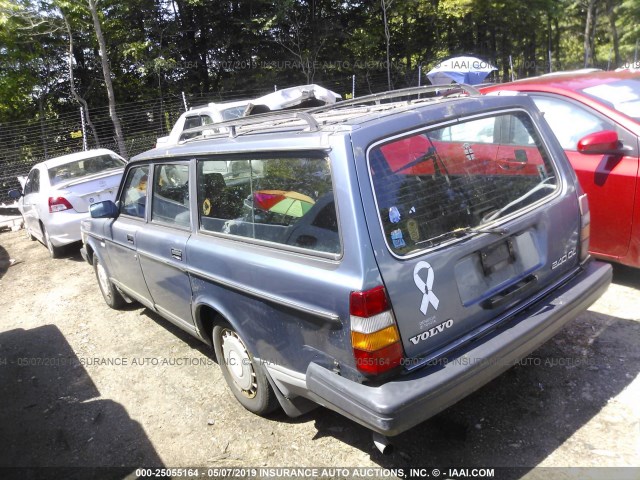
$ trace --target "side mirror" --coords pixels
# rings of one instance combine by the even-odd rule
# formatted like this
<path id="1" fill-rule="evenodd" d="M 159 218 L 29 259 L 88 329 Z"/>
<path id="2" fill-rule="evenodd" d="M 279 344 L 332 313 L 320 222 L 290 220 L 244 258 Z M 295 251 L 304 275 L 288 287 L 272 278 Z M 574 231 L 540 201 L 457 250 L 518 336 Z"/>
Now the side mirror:
<path id="1" fill-rule="evenodd" d="M 578 152 L 585 154 L 602 155 L 608 154 L 615 155 L 624 155 L 626 151 L 616 132 L 611 130 L 605 130 L 598 132 L 592 133 L 579 140 L 577 147 Z"/>
<path id="2" fill-rule="evenodd" d="M 99 202 L 90 205 L 89 208 L 91 218 L 115 218 L 119 215 L 119 210 L 116 204 L 110 200 Z"/>
<path id="3" fill-rule="evenodd" d="M 23 197 L 23 192 L 19 189 L 13 189 L 8 191 L 8 195 L 11 199 L 18 200 L 22 195 Z"/>

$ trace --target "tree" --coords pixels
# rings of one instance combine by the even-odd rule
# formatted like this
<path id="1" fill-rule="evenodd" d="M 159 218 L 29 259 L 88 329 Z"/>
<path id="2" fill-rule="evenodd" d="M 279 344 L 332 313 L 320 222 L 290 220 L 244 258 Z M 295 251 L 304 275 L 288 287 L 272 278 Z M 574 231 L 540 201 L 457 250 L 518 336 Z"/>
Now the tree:
<path id="1" fill-rule="evenodd" d="M 606 6 L 609 23 L 612 39 L 612 46 L 614 53 L 614 57 L 615 65 L 619 66 L 621 63 L 619 39 L 616 19 L 617 21 L 616 6 L 614 0 L 606 0 Z"/>
<path id="2" fill-rule="evenodd" d="M 120 155 L 126 158 L 128 157 L 121 125 L 116 110 L 115 96 L 111 76 L 112 75 L 107 52 L 106 43 L 102 30 L 96 4 L 96 0 L 87 0 L 90 13 L 93 21 L 96 37 L 99 45 L 102 69 L 103 74 L 108 97 L 109 107 L 109 113 L 114 126 L 117 145 Z"/>
<path id="3" fill-rule="evenodd" d="M 637 19 L 640 18 L 640 0 L 623 0 L 619 8 L 617 18 L 619 25 L 624 26 L 620 30 L 620 48 L 621 62 L 624 58 L 627 62 L 637 62 L 640 58 L 638 55 L 638 47 L 640 39 L 640 25 Z"/>
<path id="4" fill-rule="evenodd" d="M 276 86 L 315 81 L 342 93 L 350 92 L 352 75 L 357 75 L 357 90 L 374 91 L 417 84 L 417 66 L 429 67 L 451 55 L 475 54 L 499 67 L 502 79 L 509 79 L 511 57 L 517 77 L 529 76 L 553 70 L 577 68 L 587 65 L 606 66 L 597 60 L 615 56 L 615 65 L 634 59 L 640 38 L 640 0 L 441 0 L 381 1 L 347 0 L 245 0 L 0 0 L 0 65 L 10 65 L 0 73 L 0 122 L 23 118 L 31 121 L 70 115 L 77 122 L 77 102 L 90 112 L 103 144 L 110 135 L 117 139 L 117 150 L 124 151 L 123 134 L 143 125 L 161 130 L 156 120 L 163 117 L 163 104 L 183 92 L 204 101 L 223 100 L 259 95 Z M 131 108 L 126 104 L 160 98 L 157 111 L 145 112 Z M 100 108 L 109 105 L 103 121 Z M 77 129 L 69 119 L 68 130 Z M 67 29 L 60 11 L 67 17 Z"/>
<path id="5" fill-rule="evenodd" d="M 587 15 L 585 24 L 584 39 L 584 67 L 588 67 L 589 65 L 593 65 L 593 35 L 594 29 L 593 27 L 595 23 L 594 18 L 596 14 L 597 0 L 588 0 L 587 9 Z"/>
<path id="6" fill-rule="evenodd" d="M 73 96 L 82 107 L 82 113 L 87 122 L 94 137 L 95 145 L 98 149 L 100 146 L 100 142 L 97 130 L 91 121 L 90 114 L 90 110 L 88 104 L 84 98 L 79 95 L 75 87 L 75 82 L 73 68 L 73 34 L 68 19 L 61 9 L 61 13 L 66 27 L 69 40 L 68 61 L 70 90 Z"/>
<path id="7" fill-rule="evenodd" d="M 389 24 L 387 14 L 388 9 L 392 6 L 394 0 L 381 0 L 381 6 L 383 18 L 384 31 L 386 51 L 386 63 L 387 77 L 388 89 L 391 90 L 392 88 L 391 78 L 390 61 L 390 43 L 391 37 L 389 28 Z"/>

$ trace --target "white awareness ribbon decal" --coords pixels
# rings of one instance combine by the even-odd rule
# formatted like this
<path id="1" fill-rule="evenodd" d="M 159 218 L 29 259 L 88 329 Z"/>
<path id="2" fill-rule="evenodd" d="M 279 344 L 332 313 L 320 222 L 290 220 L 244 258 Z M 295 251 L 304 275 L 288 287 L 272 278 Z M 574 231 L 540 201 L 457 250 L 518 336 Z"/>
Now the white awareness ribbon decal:
<path id="1" fill-rule="evenodd" d="M 434 279 L 434 273 L 430 264 L 421 260 L 416 265 L 414 269 L 414 281 L 419 290 L 423 293 L 422 303 L 420 309 L 423 315 L 426 315 L 429 304 L 433 305 L 436 310 L 438 309 L 439 301 L 438 297 L 434 294 L 432 290 Z M 427 277 L 426 282 L 420 277 L 419 273 L 426 268 L 427 270 Z"/>

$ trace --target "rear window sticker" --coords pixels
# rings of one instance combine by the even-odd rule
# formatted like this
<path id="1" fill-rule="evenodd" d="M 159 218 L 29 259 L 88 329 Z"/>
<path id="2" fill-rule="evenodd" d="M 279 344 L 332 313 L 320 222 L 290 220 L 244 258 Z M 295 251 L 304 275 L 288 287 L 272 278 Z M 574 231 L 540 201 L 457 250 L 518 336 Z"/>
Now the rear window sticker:
<path id="1" fill-rule="evenodd" d="M 392 242 L 395 248 L 402 248 L 406 246 L 406 244 L 403 238 L 403 235 L 401 229 L 397 229 L 390 232 Z"/>
<path id="2" fill-rule="evenodd" d="M 411 240 L 415 243 L 419 242 L 420 238 L 420 233 L 418 223 L 415 219 L 410 219 L 406 222 L 406 226 L 410 236 Z"/>
<path id="3" fill-rule="evenodd" d="M 390 222 L 394 223 L 398 223 L 400 221 L 401 217 L 400 213 L 397 207 L 393 206 L 389 208 L 389 218 Z"/>

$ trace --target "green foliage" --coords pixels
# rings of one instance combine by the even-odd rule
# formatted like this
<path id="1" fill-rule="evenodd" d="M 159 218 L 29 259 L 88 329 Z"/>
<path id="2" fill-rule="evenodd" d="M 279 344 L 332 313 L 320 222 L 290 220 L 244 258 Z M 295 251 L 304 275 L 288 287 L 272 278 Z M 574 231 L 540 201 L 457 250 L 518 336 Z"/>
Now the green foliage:
<path id="1" fill-rule="evenodd" d="M 345 94 L 350 92 L 351 75 L 357 75 L 357 95 L 386 88 L 386 40 L 381 1 L 287 0 L 272 2 L 265 0 L 102 0 L 98 3 L 118 104 L 158 98 L 177 98 L 181 92 L 200 94 L 211 100 L 264 94 L 274 87 L 314 81 Z M 584 36 L 587 0 L 385 0 L 391 77 L 394 87 L 416 85 L 419 65 L 423 73 L 449 55 L 473 53 L 495 64 L 504 79 L 584 66 Z M 40 112 L 63 112 L 78 108 L 70 95 L 67 61 L 68 38 L 62 15 L 69 21 L 74 41 L 74 73 L 76 90 L 93 108 L 106 106 L 106 96 L 93 25 L 85 0 L 0 0 L 0 114 L 0 122 L 33 117 Z M 595 0 L 594 53 L 589 62 L 601 67 L 616 67 L 610 18 L 615 17 L 621 62 L 633 61 L 640 36 L 640 0 Z"/>

